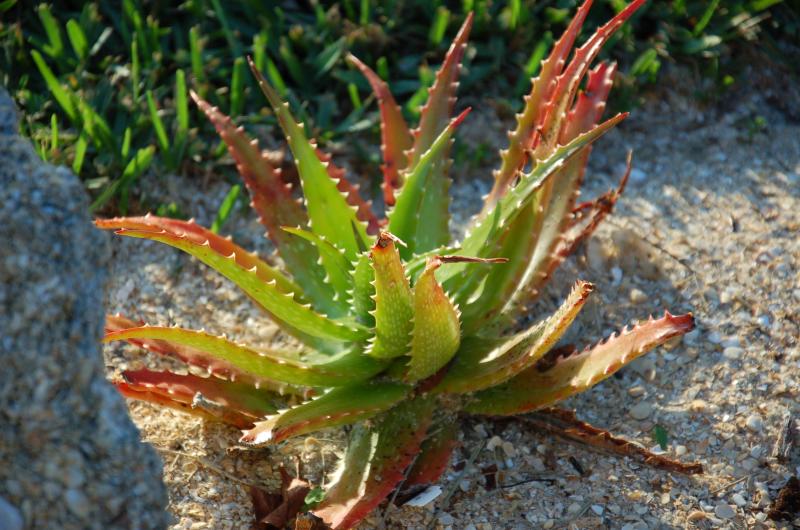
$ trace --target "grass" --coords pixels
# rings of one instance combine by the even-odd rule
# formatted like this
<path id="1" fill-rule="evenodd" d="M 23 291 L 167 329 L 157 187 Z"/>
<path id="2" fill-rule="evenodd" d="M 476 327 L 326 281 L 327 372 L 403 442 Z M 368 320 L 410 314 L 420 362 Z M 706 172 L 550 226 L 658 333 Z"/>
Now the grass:
<path id="1" fill-rule="evenodd" d="M 375 109 L 367 83 L 342 60 L 350 50 L 388 79 L 408 115 L 415 115 L 433 80 L 433 68 L 468 10 L 477 14 L 462 83 L 462 93 L 490 92 L 498 104 L 514 111 L 513 103 L 526 91 L 540 61 L 574 10 L 575 0 L 464 0 L 457 2 L 410 0 L 343 0 L 339 2 L 284 2 L 197 0 L 165 2 L 139 0 L 64 2 L 53 5 L 4 0 L 0 2 L 0 76 L 23 111 L 22 132 L 32 139 L 42 159 L 70 166 L 83 180 L 92 197 L 92 210 L 124 212 L 150 209 L 180 215 L 174 205 L 160 205 L 134 184 L 144 172 L 193 174 L 210 164 L 225 173 L 223 146 L 207 123 L 187 101 L 190 87 L 248 127 L 264 127 L 263 135 L 275 124 L 247 70 L 244 55 L 249 54 L 314 135 L 323 143 L 363 131 L 378 143 Z M 652 3 L 619 33 L 610 49 L 625 71 L 621 105 L 629 106 L 642 88 L 658 81 L 664 61 L 692 62 L 722 90 L 736 80 L 735 62 L 729 60 L 731 44 L 753 41 L 781 60 L 780 43 L 800 38 L 800 0 L 675 0 Z M 625 0 L 597 0 L 587 27 L 592 27 L 623 5 Z M 215 226 L 219 230 L 241 195 L 233 187 L 221 205 Z M 376 152 L 355 146 L 353 150 L 379 173 Z"/>

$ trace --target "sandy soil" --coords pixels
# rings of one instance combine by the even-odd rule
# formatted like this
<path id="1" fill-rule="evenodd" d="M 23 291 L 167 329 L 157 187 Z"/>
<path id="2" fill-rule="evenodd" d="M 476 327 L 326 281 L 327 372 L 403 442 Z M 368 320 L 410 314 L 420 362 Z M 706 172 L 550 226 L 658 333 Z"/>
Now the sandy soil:
<path id="1" fill-rule="evenodd" d="M 441 487 L 456 486 L 448 503 L 434 502 L 423 508 L 394 508 L 366 522 L 362 527 L 421 528 L 431 523 L 438 528 L 472 529 L 529 528 L 744 528 L 775 527 L 766 517 L 766 508 L 789 476 L 800 473 L 800 457 L 783 464 L 769 455 L 787 414 L 800 415 L 800 322 L 796 309 L 800 303 L 800 128 L 766 103 L 767 94 L 727 95 L 723 105 L 703 109 L 676 94 L 655 96 L 598 146 L 591 160 L 587 197 L 606 190 L 618 179 L 627 149 L 634 149 L 636 170 L 616 213 L 579 255 L 568 262 L 536 309 L 543 312 L 556 304 L 577 276 L 597 284 L 595 296 L 568 337 L 578 344 L 593 343 L 629 321 L 664 312 L 694 311 L 699 328 L 676 344 L 658 350 L 587 393 L 563 403 L 583 419 L 652 448 L 656 425 L 667 433 L 669 456 L 704 464 L 706 475 L 693 478 L 665 473 L 626 459 L 602 454 L 530 430 L 519 422 L 464 421 L 463 446 L 453 457 L 453 463 L 463 461 L 484 443 L 474 462 L 458 472 L 451 470 L 441 479 Z M 176 528 L 247 528 L 252 516 L 245 484 L 275 485 L 277 465 L 301 454 L 309 480 L 319 484 L 325 471 L 332 471 L 341 446 L 335 431 L 269 449 L 241 450 L 234 430 L 140 403 L 130 403 L 131 414 L 147 440 L 162 453 Z M 222 278 L 178 252 L 157 245 L 117 238 L 108 309 L 155 323 L 173 323 L 221 332 L 258 344 L 280 339 L 276 328 Z M 169 197 L 207 225 L 227 188 L 221 184 L 201 187 L 188 180 L 171 183 Z M 489 186 L 486 168 L 462 169 L 455 176 L 455 231 L 479 206 L 480 196 Z M 238 213 L 226 228 L 243 246 L 266 252 L 259 225 L 250 213 Z M 110 375 L 125 367 L 164 362 L 125 346 L 111 345 L 106 350 Z M 485 141 L 486 122 L 500 133 L 509 125 L 484 112 L 464 134 L 469 144 Z M 522 484 L 486 491 L 480 469 L 492 464 L 500 467 L 499 485 Z M 766 119 L 766 129 L 757 128 L 757 115 Z"/>

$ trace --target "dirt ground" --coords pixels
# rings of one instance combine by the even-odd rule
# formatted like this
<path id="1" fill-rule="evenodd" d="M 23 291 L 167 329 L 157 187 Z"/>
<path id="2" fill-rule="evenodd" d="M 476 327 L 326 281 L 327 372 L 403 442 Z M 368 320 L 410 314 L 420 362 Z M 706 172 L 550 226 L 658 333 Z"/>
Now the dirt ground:
<path id="1" fill-rule="evenodd" d="M 766 518 L 767 507 L 790 476 L 800 474 L 800 455 L 797 450 L 783 463 L 770 456 L 787 416 L 800 416 L 800 316 L 800 125 L 769 104 L 770 93 L 736 89 L 705 108 L 678 93 L 656 94 L 596 147 L 587 176 L 587 198 L 610 188 L 620 176 L 627 149 L 634 149 L 634 173 L 616 212 L 588 245 L 559 272 L 531 318 L 557 304 L 577 277 L 596 283 L 595 295 L 566 339 L 579 345 L 595 342 L 634 319 L 670 312 L 694 311 L 699 327 L 684 339 L 652 353 L 590 391 L 562 404 L 583 419 L 659 452 L 653 430 L 666 433 L 668 456 L 704 464 L 705 474 L 696 478 L 666 473 L 628 459 L 604 454 L 536 432 L 521 422 L 463 421 L 463 446 L 453 455 L 453 465 L 475 455 L 474 462 L 445 474 L 439 485 L 454 492 L 444 504 L 441 497 L 423 508 L 392 508 L 366 521 L 361 528 L 515 529 L 520 528 L 781 528 Z M 341 453 L 340 433 L 330 431 L 273 448 L 250 450 L 237 447 L 237 431 L 141 403 L 130 403 L 130 411 L 144 438 L 162 453 L 175 528 L 248 528 L 253 515 L 245 484 L 276 485 L 278 464 L 299 455 L 306 461 L 306 477 L 318 485 Z M 114 279 L 108 293 L 109 310 L 154 323 L 204 328 L 260 345 L 275 341 L 277 331 L 249 301 L 220 276 L 174 250 L 146 242 L 115 238 Z M 171 179 L 147 182 L 207 226 L 228 185 Z M 480 196 L 489 189 L 491 159 L 484 168 L 455 167 L 454 231 L 480 207 Z M 254 214 L 239 211 L 225 228 L 243 247 L 268 252 Z M 164 365 L 165 361 L 118 344 L 105 348 L 110 376 L 127 367 Z M 497 130 L 498 147 L 508 125 L 486 107 L 468 121 L 462 135 L 474 148 L 486 140 L 486 126 Z M 493 464 L 499 468 L 498 487 L 487 491 L 481 470 Z"/>

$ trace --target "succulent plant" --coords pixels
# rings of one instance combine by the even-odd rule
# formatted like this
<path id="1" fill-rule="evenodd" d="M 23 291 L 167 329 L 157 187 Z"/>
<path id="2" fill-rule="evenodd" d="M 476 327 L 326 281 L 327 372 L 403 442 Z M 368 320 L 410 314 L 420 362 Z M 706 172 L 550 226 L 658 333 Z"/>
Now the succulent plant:
<path id="1" fill-rule="evenodd" d="M 514 330 L 554 270 L 610 211 L 625 185 L 585 204 L 576 202 L 592 143 L 625 118 L 623 114 L 600 122 L 616 65 L 603 62 L 589 69 L 603 44 L 645 1 L 633 1 L 568 57 L 592 2 L 586 0 L 541 66 L 494 177 L 494 186 L 461 242 L 452 243 L 448 224 L 449 152 L 454 132 L 468 111 L 451 120 L 460 65 L 473 18 L 467 17 L 439 69 L 416 128 L 411 131 L 387 86 L 372 70 L 352 56 L 348 60 L 366 76 L 380 107 L 386 219 L 379 219 L 337 166 L 317 146 L 256 68 L 252 69 L 285 134 L 298 171 L 304 199 L 299 202 L 280 171 L 249 137 L 224 114 L 193 94 L 194 100 L 214 124 L 237 163 L 256 211 L 281 259 L 264 260 L 195 223 L 152 216 L 96 220 L 97 226 L 127 236 L 159 241 L 187 252 L 235 283 L 300 345 L 296 351 L 256 349 L 221 336 L 176 327 L 146 326 L 120 316 L 108 317 L 105 341 L 126 341 L 208 371 L 209 377 L 145 370 L 125 371 L 117 385 L 123 394 L 228 422 L 244 430 L 244 444 L 274 444 L 324 428 L 353 425 L 339 472 L 314 512 L 333 528 L 349 528 L 362 519 L 398 486 L 433 481 L 444 471 L 457 436 L 457 414 L 514 415 L 546 407 L 592 386 L 652 348 L 693 328 L 692 314 L 652 318 L 581 351 L 559 356 L 554 348 L 593 290 L 591 283 L 578 281 L 557 311 L 528 329 Z"/>

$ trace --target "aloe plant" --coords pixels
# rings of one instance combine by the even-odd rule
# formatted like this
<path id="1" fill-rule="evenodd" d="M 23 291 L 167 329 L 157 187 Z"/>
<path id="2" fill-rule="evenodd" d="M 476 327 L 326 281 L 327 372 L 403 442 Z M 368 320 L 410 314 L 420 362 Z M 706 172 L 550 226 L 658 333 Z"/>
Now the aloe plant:
<path id="1" fill-rule="evenodd" d="M 304 200 L 296 200 L 290 185 L 243 129 L 195 94 L 191 95 L 216 128 L 237 163 L 255 209 L 282 261 L 266 261 L 195 223 L 151 216 L 96 220 L 97 226 L 127 236 L 159 241 L 189 253 L 235 283 L 301 346 L 295 351 L 252 348 L 228 338 L 181 328 L 143 325 L 120 316 L 108 317 L 105 342 L 124 340 L 208 371 L 210 377 L 144 370 L 126 371 L 117 385 L 125 395 L 225 421 L 243 429 L 242 443 L 274 444 L 321 429 L 351 424 L 349 444 L 338 474 L 314 512 L 333 528 L 350 528 L 362 519 L 400 484 L 435 480 L 446 466 L 458 430 L 453 428 L 457 414 L 513 415 L 541 409 L 593 386 L 648 350 L 693 328 L 692 314 L 652 318 L 581 351 L 563 356 L 550 354 L 594 289 L 590 283 L 579 280 L 556 312 L 521 332 L 515 328 L 554 270 L 612 209 L 624 185 L 590 202 L 576 203 L 591 145 L 624 118 L 622 114 L 600 122 L 616 66 L 603 62 L 589 69 L 603 44 L 645 1 L 633 1 L 568 57 L 592 2 L 585 1 L 545 61 L 526 98 L 484 206 L 460 242 L 450 241 L 448 210 L 448 154 L 454 133 L 469 109 L 451 119 L 460 64 L 473 18 L 467 17 L 440 67 L 416 129 L 410 129 L 386 84 L 370 68 L 353 57 L 347 58 L 371 83 L 381 112 L 385 219 L 379 219 L 327 154 L 322 153 L 251 61 L 251 67 L 283 130 L 299 172 Z"/>

